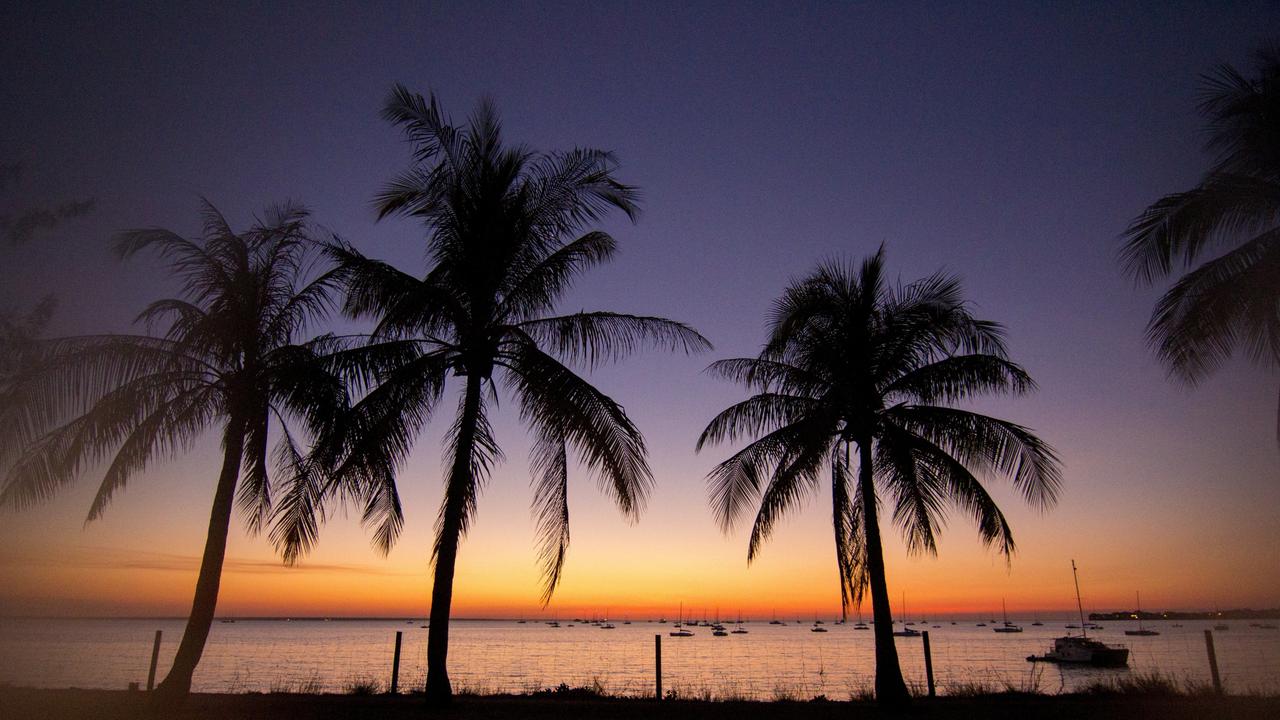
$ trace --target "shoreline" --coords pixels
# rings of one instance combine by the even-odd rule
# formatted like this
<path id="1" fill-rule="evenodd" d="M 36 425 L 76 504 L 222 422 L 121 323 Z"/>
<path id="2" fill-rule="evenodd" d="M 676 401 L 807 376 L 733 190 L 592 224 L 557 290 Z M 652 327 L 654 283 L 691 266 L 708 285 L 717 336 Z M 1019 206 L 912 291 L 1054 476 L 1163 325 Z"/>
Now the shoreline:
<path id="1" fill-rule="evenodd" d="M 189 719 L 220 718 L 231 720 L 266 717 L 293 720 L 328 718 L 460 718 L 479 717 L 503 719 L 643 718 L 654 717 L 707 720 L 739 720 L 745 713 L 754 719 L 823 720 L 830 718 L 943 718 L 968 717 L 1066 720 L 1080 718 L 1162 718 L 1198 720 L 1208 717 L 1248 720 L 1280 717 L 1280 696 L 1227 696 L 1139 693 L 1041 695 L 1017 693 L 915 699 L 905 712 L 894 713 L 865 700 L 773 701 L 722 701 L 584 697 L 575 693 L 527 695 L 458 696 L 448 709 L 427 709 L 421 695 L 238 694 L 192 694 L 181 708 L 159 714 L 150 711 L 147 693 L 136 691 L 92 690 L 52 690 L 0 686 L 0 705 L 6 717 L 57 720 L 125 720 L 160 717 Z"/>

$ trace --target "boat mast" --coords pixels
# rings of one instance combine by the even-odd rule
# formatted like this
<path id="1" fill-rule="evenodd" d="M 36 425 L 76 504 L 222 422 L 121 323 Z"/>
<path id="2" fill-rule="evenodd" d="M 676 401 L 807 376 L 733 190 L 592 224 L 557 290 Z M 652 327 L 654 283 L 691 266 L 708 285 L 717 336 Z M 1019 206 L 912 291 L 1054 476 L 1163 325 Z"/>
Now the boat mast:
<path id="1" fill-rule="evenodd" d="M 1082 632 L 1082 637 L 1087 637 L 1087 627 L 1084 618 L 1080 593 L 1076 566 L 1073 559 L 1072 560 L 1073 578 L 1074 580 Z"/>
<path id="2" fill-rule="evenodd" d="M 1139 629 L 1140 633 L 1143 629 L 1140 606 L 1140 591 L 1135 591 L 1135 598 L 1137 619 L 1138 621 Z"/>

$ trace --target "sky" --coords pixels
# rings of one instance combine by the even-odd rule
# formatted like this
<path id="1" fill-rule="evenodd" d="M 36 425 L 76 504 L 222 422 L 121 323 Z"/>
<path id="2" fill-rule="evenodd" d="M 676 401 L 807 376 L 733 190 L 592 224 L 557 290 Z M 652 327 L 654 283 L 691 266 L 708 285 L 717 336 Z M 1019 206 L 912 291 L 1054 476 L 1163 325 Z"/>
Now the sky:
<path id="1" fill-rule="evenodd" d="M 1160 288 L 1137 287 L 1117 270 L 1118 235 L 1149 202 L 1194 184 L 1209 162 L 1195 105 L 1199 75 L 1221 62 L 1245 66 L 1265 27 L 1280 27 L 1276 3 L 751 3 L 522 3 L 45 5 L 0 8 L 0 160 L 26 169 L 5 207 L 93 197 L 96 210 L 20 248 L 0 247 L 0 303 L 20 308 L 53 290 L 60 302 L 51 333 L 128 332 L 142 305 L 177 290 L 152 258 L 119 263 L 108 251 L 112 232 L 153 225 L 195 236 L 203 197 L 243 228 L 266 206 L 289 199 L 307 204 L 317 224 L 407 271 L 425 272 L 423 228 L 410 219 L 375 221 L 371 196 L 411 160 L 408 145 L 378 114 L 393 83 L 436 94 L 454 120 L 463 120 L 484 97 L 497 103 L 508 139 L 543 151 L 595 146 L 617 153 L 620 179 L 642 188 L 644 210 L 634 225 L 616 217 L 601 224 L 620 241 L 619 258 L 585 277 L 560 307 L 666 315 L 695 325 L 716 347 L 694 358 L 647 352 L 590 375 L 645 431 L 657 485 L 639 522 L 628 524 L 580 470 L 571 477 L 572 542 L 563 582 L 551 606 L 541 609 L 524 432 L 506 401 L 495 425 L 507 458 L 483 490 L 477 522 L 460 549 L 454 616 L 674 615 L 678 604 L 712 614 L 830 616 L 840 612 L 828 501 L 816 495 L 782 524 L 760 558 L 747 566 L 745 525 L 722 534 L 709 511 L 704 475 L 732 449 L 692 450 L 702 426 L 744 391 L 702 373 L 709 361 L 757 352 L 771 302 L 789 282 L 827 258 L 859 259 L 885 244 L 891 274 L 908 281 L 942 269 L 959 275 L 977 314 L 1005 324 L 1011 353 L 1040 384 L 1034 395 L 983 402 L 982 409 L 1036 429 L 1064 458 L 1065 492 L 1051 512 L 1031 510 L 998 478 L 990 486 L 1009 516 L 1019 548 L 1011 563 L 983 548 L 966 517 L 950 517 L 936 557 L 910 556 L 894 530 L 885 544 L 890 595 L 913 615 L 992 615 L 1004 600 L 1012 612 L 1064 612 L 1074 604 L 1069 561 L 1080 564 L 1085 610 L 1129 609 L 1138 590 L 1145 610 L 1280 606 L 1280 496 L 1275 375 L 1236 361 L 1194 390 L 1169 381 L 1144 342 L 1144 327 Z M 214 437 L 185 457 L 156 464 L 134 479 L 99 521 L 84 523 L 99 468 L 39 507 L 0 514 L 0 615 L 184 615 L 189 608 L 219 461 Z M 378 555 L 354 515 L 339 513 L 323 528 L 319 548 L 298 567 L 283 567 L 267 541 L 234 520 L 218 610 L 223 615 L 425 616 L 431 531 L 442 490 L 439 426 L 426 430 L 398 481 L 408 525 L 389 556 Z"/>

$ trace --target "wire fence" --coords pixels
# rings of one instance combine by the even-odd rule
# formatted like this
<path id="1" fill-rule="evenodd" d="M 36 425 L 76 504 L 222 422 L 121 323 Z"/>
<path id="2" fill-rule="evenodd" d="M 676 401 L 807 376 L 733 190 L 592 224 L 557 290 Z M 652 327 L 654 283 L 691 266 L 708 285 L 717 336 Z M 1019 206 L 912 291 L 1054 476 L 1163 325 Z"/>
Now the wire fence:
<path id="1" fill-rule="evenodd" d="M 621 625 L 611 630 L 585 623 L 553 628 L 537 623 L 455 621 L 451 623 L 449 665 L 454 691 L 480 694 L 578 691 L 617 696 L 654 696 L 658 686 L 655 644 L 660 644 L 664 696 L 715 699 L 844 699 L 870 696 L 876 664 L 872 634 L 837 625 L 821 634 L 799 625 L 745 624 L 747 632 L 714 638 L 708 628 L 697 628 L 692 638 L 669 637 L 670 626 L 650 622 Z M 242 621 L 215 625 L 192 686 L 199 692 L 377 693 L 390 690 L 399 633 L 398 692 L 413 692 L 425 686 L 427 629 L 416 621 Z M 1010 691 L 1050 693 L 1076 692 L 1099 684 L 1147 682 L 1155 676 L 1176 690 L 1195 691 L 1213 687 L 1203 627 L 1164 628 L 1157 637 L 1125 638 L 1119 630 L 1099 633 L 1105 643 L 1129 642 L 1129 668 L 1120 670 L 1027 662 L 1027 656 L 1043 654 L 1061 628 L 1001 637 L 984 628 L 942 626 L 931 629 L 931 661 L 936 691 L 939 695 Z M 4 621 L 0 621 L 0 683 L 20 686 L 110 688 L 145 684 L 152 658 L 154 629 L 163 632 L 156 661 L 161 679 L 172 662 L 182 630 L 182 621 Z M 1280 633 L 1241 628 L 1214 634 L 1219 674 L 1228 693 L 1280 694 Z M 903 674 L 913 692 L 924 695 L 929 688 L 922 638 L 895 638 Z"/>

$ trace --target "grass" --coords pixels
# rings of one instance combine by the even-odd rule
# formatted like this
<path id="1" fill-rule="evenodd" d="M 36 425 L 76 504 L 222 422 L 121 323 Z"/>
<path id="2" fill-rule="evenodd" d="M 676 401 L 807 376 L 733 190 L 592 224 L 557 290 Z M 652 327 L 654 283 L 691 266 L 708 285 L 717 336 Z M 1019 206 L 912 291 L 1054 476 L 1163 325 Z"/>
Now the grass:
<path id="1" fill-rule="evenodd" d="M 344 684 L 343 689 L 346 694 L 360 696 L 367 696 L 379 694 L 382 690 L 382 683 L 376 679 L 368 678 L 357 678 L 350 680 Z"/>
<path id="2" fill-rule="evenodd" d="M 281 694 L 195 694 L 179 709 L 162 715 L 168 720 L 244 720 L 270 718 L 285 720 L 422 720 L 466 720 L 479 717 L 496 720 L 646 720 L 657 716 L 669 720 L 831 720 L 857 717 L 866 720 L 951 720 L 962 717 L 981 717 L 996 720 L 1130 720 L 1137 718 L 1176 720 L 1231 718 L 1242 720 L 1272 720 L 1280 715 L 1280 697 L 1165 695 L 1172 689 L 1181 694 L 1187 686 L 1148 678 L 1101 692 L 1055 695 L 1006 693 L 994 684 L 995 695 L 951 696 L 917 700 L 904 712 L 895 712 L 872 703 L 823 700 L 805 702 L 729 701 L 626 699 L 598 695 L 591 685 L 548 688 L 534 695 L 459 696 L 448 710 L 427 709 L 421 695 Z M 0 689 L 0 704 L 5 718 L 124 720 L 155 720 L 147 692 L 10 689 Z"/>
<path id="3" fill-rule="evenodd" d="M 1093 682 L 1083 688 L 1079 693 L 1085 695 L 1126 695 L 1137 696 L 1182 697 L 1213 696 L 1215 692 L 1210 684 L 1189 678 L 1178 679 L 1172 676 L 1155 671 L 1137 672 Z"/>

